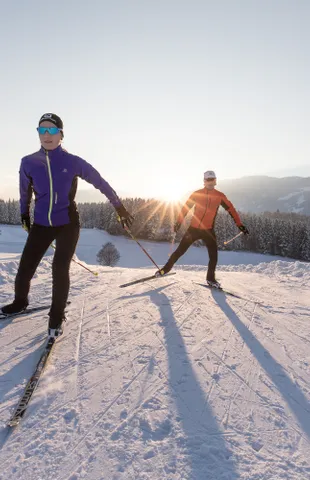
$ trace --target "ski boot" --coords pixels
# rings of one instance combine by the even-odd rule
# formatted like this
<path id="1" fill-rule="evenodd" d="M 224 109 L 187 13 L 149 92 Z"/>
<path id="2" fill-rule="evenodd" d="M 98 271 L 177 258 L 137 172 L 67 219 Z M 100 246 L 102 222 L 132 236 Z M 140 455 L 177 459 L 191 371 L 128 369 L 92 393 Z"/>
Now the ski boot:
<path id="1" fill-rule="evenodd" d="M 214 281 L 208 280 L 207 279 L 207 283 L 209 287 L 218 289 L 222 289 L 222 288 L 219 282 L 215 280 Z"/>
<path id="2" fill-rule="evenodd" d="M 66 318 L 65 314 L 56 317 L 50 313 L 49 312 L 50 321 L 49 319 L 48 336 L 49 339 L 53 339 L 55 340 L 63 334 L 63 324 L 66 320 Z"/>
<path id="3" fill-rule="evenodd" d="M 12 303 L 5 306 L 0 309 L 0 313 L 2 313 L 5 315 L 10 315 L 19 313 L 23 311 L 27 308 L 28 304 L 28 301 L 26 300 L 14 300 Z"/>
<path id="4" fill-rule="evenodd" d="M 58 327 L 60 328 L 48 328 L 48 340 L 55 340 L 60 337 L 63 333 L 63 331 L 62 327 Z"/>
<path id="5" fill-rule="evenodd" d="M 155 273 L 155 277 L 159 277 L 163 276 L 169 272 L 172 268 L 172 266 L 170 266 L 166 264 L 166 265 L 159 270 Z"/>

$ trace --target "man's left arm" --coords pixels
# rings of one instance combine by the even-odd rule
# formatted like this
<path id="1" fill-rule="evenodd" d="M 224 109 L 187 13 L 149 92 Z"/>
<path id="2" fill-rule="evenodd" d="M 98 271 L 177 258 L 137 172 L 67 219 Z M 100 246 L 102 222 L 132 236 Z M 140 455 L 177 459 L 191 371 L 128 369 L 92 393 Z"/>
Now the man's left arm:
<path id="1" fill-rule="evenodd" d="M 244 226 L 242 222 L 238 213 L 233 205 L 224 194 L 222 196 L 221 205 L 231 216 L 236 224 L 240 231 L 244 233 L 245 235 L 249 233 L 248 229 Z"/>

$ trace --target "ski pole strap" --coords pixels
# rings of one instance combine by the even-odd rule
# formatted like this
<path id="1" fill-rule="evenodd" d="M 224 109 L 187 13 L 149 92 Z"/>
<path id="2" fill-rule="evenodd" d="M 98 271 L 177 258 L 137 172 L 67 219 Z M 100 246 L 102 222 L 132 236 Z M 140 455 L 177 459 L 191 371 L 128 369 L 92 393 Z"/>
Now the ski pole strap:
<path id="1" fill-rule="evenodd" d="M 225 246 L 226 245 L 229 244 L 231 242 L 244 233 L 242 232 L 239 233 L 235 236 L 229 240 L 227 241 L 225 241 L 223 242 Z"/>
<path id="2" fill-rule="evenodd" d="M 128 227 L 125 224 L 124 228 L 125 230 L 131 237 L 139 246 L 142 250 L 147 256 L 159 271 L 160 268 L 153 259 L 144 248 L 140 243 L 134 236 Z"/>

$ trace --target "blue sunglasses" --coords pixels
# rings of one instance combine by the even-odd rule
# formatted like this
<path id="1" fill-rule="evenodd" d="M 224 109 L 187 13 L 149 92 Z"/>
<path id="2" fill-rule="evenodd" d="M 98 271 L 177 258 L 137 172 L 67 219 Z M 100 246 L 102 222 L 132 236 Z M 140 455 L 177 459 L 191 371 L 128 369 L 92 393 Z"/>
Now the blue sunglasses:
<path id="1" fill-rule="evenodd" d="M 41 135 L 45 134 L 47 131 L 50 135 L 54 135 L 62 131 L 62 130 L 56 127 L 37 127 L 37 132 Z"/>

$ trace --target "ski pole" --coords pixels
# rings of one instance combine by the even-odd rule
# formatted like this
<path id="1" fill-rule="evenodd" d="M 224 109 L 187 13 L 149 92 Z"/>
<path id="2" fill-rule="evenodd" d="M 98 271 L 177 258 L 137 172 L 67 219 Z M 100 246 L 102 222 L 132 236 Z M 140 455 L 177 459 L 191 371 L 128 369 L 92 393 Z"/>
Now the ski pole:
<path id="1" fill-rule="evenodd" d="M 148 257 L 151 261 L 156 267 L 159 271 L 160 269 L 160 268 L 153 259 L 144 248 L 140 243 L 134 236 L 130 230 L 125 224 L 123 227 L 125 230 L 131 237 L 140 247 L 143 251 Z M 120 217 L 118 217 L 118 221 L 120 221 Z"/>
<path id="2" fill-rule="evenodd" d="M 82 267 L 86 270 L 91 273 L 95 276 L 98 276 L 98 272 L 90 270 L 90 269 L 81 263 L 77 261 L 73 258 L 72 257 L 72 261 L 78 265 Z M 55 250 L 56 250 L 56 246 L 53 244 L 49 245 Z"/>
<path id="3" fill-rule="evenodd" d="M 229 240 L 227 241 L 225 241 L 223 242 L 225 246 L 226 245 L 229 244 L 231 242 L 244 233 L 242 232 L 239 233 L 235 236 Z"/>

